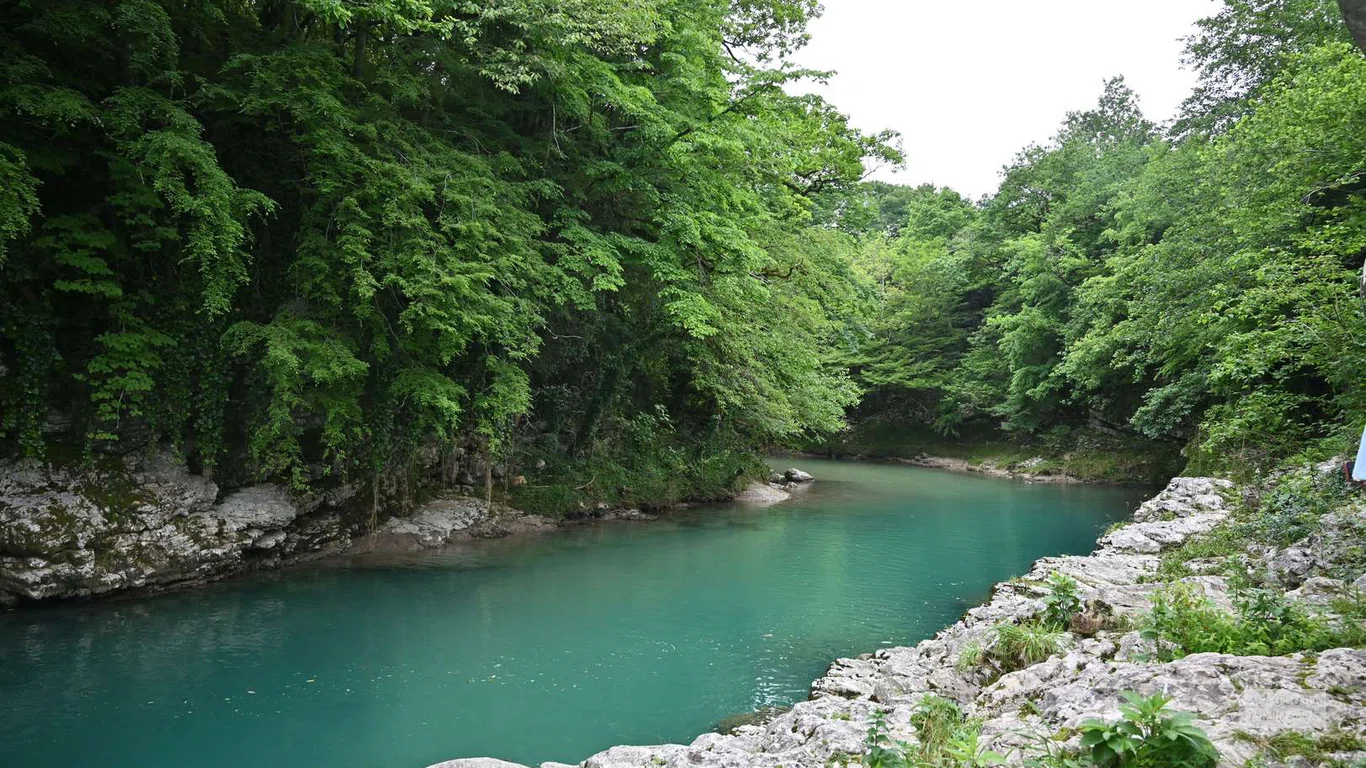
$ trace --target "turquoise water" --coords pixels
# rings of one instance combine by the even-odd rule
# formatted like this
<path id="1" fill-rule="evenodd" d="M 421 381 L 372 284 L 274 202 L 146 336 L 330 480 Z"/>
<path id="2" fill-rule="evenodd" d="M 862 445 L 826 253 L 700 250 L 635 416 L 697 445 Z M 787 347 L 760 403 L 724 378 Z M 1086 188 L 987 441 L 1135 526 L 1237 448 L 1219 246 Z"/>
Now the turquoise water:
<path id="1" fill-rule="evenodd" d="M 612 744 L 687 741 L 729 714 L 800 700 L 832 659 L 924 639 L 985 598 L 992 584 L 1021 572 L 1040 555 L 1089 552 L 1099 531 L 1134 507 L 1142 491 L 1033 485 L 898 466 L 800 460 L 820 481 L 794 501 L 766 509 L 731 505 L 691 510 L 659 522 L 594 525 L 518 541 L 481 542 L 423 555 L 342 561 L 232 581 L 155 599 L 75 605 L 0 613 L 0 764 L 36 768 L 96 764 L 108 768 L 309 768 L 420 768 L 443 759 L 484 754 L 531 764 L 547 760 L 576 762 Z"/>

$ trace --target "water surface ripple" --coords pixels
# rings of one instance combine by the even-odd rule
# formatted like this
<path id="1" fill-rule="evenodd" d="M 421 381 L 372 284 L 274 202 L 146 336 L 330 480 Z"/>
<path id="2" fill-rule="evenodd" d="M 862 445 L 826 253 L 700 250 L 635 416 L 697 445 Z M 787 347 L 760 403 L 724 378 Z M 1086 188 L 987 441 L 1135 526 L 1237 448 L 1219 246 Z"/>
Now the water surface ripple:
<path id="1" fill-rule="evenodd" d="M 529 539 L 480 542 L 418 555 L 347 560 L 221 583 L 199 590 L 143 600 L 89 603 L 0 613 L 0 764 L 38 768 L 95 764 L 110 768 L 416 768 L 457 756 L 489 755 L 531 764 L 547 760 L 575 762 L 613 744 L 687 741 L 729 714 L 800 700 L 831 659 L 926 638 L 987 596 L 990 585 L 1025 570 L 1040 555 L 1089 552 L 1099 531 L 1134 507 L 1142 491 L 1024 484 L 899 466 L 802 460 L 821 481 L 793 502 L 765 509 L 728 505 L 682 512 L 662 522 L 594 525 Z"/>

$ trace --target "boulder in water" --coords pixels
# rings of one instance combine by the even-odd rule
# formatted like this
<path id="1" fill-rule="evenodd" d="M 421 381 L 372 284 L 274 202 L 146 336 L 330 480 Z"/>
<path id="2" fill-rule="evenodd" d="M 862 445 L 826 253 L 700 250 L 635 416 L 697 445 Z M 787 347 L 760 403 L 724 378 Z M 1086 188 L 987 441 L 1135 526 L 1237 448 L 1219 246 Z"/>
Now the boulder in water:
<path id="1" fill-rule="evenodd" d="M 428 768 L 528 768 L 523 765 L 489 757 L 479 757 L 450 760 L 429 766 Z"/>

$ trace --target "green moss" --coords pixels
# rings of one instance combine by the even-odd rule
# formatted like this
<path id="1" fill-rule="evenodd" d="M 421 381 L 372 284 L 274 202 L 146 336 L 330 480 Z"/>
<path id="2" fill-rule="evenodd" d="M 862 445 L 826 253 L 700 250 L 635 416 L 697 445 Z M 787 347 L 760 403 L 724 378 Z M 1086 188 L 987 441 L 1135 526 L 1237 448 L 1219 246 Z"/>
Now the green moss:
<path id="1" fill-rule="evenodd" d="M 1356 752 L 1366 750 L 1366 741 L 1351 733 L 1337 728 L 1321 734 L 1287 731 L 1268 737 L 1260 737 L 1241 731 L 1234 733 L 1234 739 L 1256 745 L 1263 756 L 1279 761 L 1284 761 L 1296 756 L 1301 756 L 1313 763 L 1320 764 L 1329 761 L 1329 755 L 1342 752 Z"/>

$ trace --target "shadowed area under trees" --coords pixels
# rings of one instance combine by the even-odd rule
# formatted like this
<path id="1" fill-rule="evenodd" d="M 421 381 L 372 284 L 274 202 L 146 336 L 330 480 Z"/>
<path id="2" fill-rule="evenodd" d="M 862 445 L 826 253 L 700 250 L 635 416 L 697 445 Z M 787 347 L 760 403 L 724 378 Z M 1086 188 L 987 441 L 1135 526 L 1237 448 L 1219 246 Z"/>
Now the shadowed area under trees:
<path id="1" fill-rule="evenodd" d="M 560 514 L 594 501 L 649 504 L 722 493 L 758 470 L 757 449 L 821 441 L 845 422 L 1066 447 L 1091 432 L 1191 461 L 1201 471 L 1266 469 L 1286 459 L 1339 452 L 1360 428 L 1366 331 L 1358 285 L 1366 250 L 1366 70 L 1334 0 L 1230 0 L 1186 42 L 1200 84 L 1171 125 L 1153 125 L 1121 78 L 1109 81 L 1094 108 L 1069 114 L 1051 141 L 1024 148 L 1004 170 L 1000 190 L 976 202 L 950 190 L 862 181 L 872 167 L 900 161 L 893 134 L 860 134 L 831 104 L 784 88 L 812 74 L 787 62 L 819 7 L 813 0 L 474 3 L 437 0 L 198 0 L 10 2 L 0 18 L 0 440 L 5 454 L 76 460 L 170 445 L 225 487 L 268 479 L 303 488 L 353 481 L 374 485 L 373 498 L 410 499 L 425 487 L 528 474 L 514 502 Z"/>
<path id="2" fill-rule="evenodd" d="M 801 45 L 814 0 L 681 0 L 470 3 L 444 0 L 33 1 L 6 4 L 0 18 L 0 435 L 11 454 L 99 456 L 168 442 L 224 483 L 277 478 L 299 487 L 377 477 L 399 497 L 430 479 L 452 480 L 513 456 L 664 455 L 729 455 L 724 481 L 750 469 L 753 446 L 838 426 L 857 389 L 819 353 L 846 323 L 852 238 L 813 224 L 810 200 L 860 181 L 867 163 L 897 162 L 892 135 L 864 136 L 820 98 L 788 95 L 781 86 L 807 74 L 783 59 Z"/>

